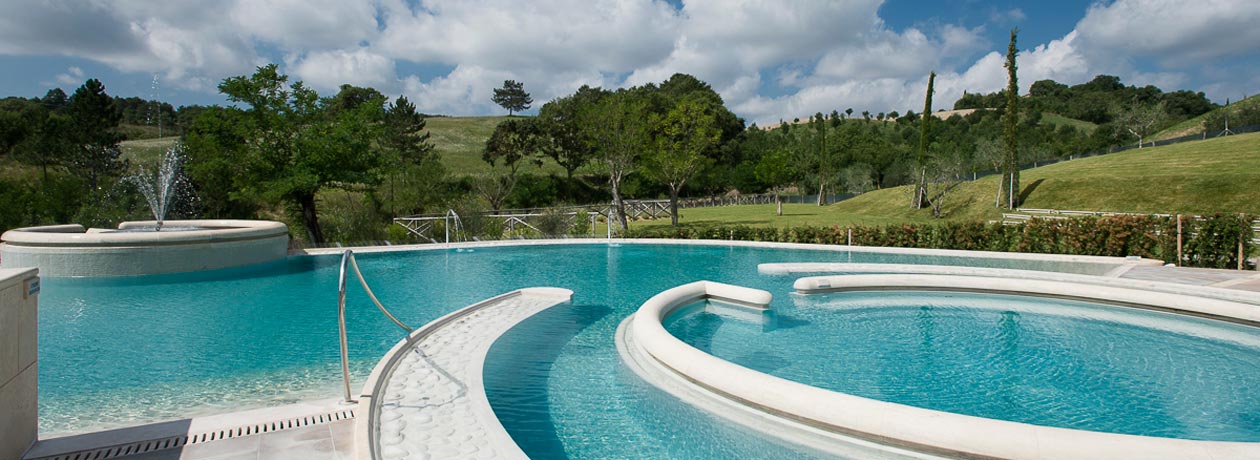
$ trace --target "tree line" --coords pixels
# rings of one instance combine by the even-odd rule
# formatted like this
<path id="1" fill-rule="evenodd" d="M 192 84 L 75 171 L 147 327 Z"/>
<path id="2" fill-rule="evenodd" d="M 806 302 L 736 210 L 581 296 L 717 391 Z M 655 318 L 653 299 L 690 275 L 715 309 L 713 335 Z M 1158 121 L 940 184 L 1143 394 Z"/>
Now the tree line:
<path id="1" fill-rule="evenodd" d="M 1047 122 L 1042 113 L 1073 106 L 1076 95 L 1098 93 L 1095 88 L 1118 88 L 1103 79 L 1053 92 L 1053 84 L 1037 81 L 1035 95 L 1016 98 L 1010 89 L 990 95 L 966 94 L 954 107 L 988 106 L 967 115 L 941 119 L 911 111 L 854 115 L 853 108 L 813 114 L 805 123 L 782 124 L 770 129 L 749 125 L 730 111 L 710 85 L 689 75 L 677 74 L 662 82 L 612 90 L 587 86 L 543 104 L 537 116 L 513 116 L 500 123 L 486 141 L 482 157 L 491 172 L 474 177 L 453 175 L 441 164 L 427 135 L 425 118 L 406 97 L 390 99 L 376 89 L 343 85 L 335 95 L 324 96 L 282 74 L 275 64 L 259 67 L 253 75 L 226 78 L 218 88 L 234 105 L 170 109 L 170 105 L 108 96 L 99 81 L 90 80 L 69 97 L 55 89 L 42 98 L 0 100 L 0 158 L 34 167 L 36 182 L 15 171 L 0 178 L 0 196 L 24 206 L 9 207 L 0 218 L 2 226 L 74 222 L 105 226 L 139 213 L 139 199 L 120 176 L 130 166 L 118 155 L 123 124 L 153 113 L 176 126 L 187 157 L 185 169 L 198 200 L 185 206 L 185 214 L 216 218 L 278 218 L 290 222 L 308 242 L 384 239 L 390 217 L 455 208 L 462 211 L 612 201 L 618 227 L 627 228 L 624 199 L 667 197 L 675 208 L 681 196 L 732 193 L 817 193 L 820 206 L 827 196 L 911 184 L 910 204 L 939 214 L 951 188 L 960 180 L 989 170 L 1010 174 L 1020 164 L 1082 153 L 1132 141 L 1121 130 L 1089 129 Z M 1165 107 L 1181 107 L 1183 117 L 1204 109 L 1182 91 L 1171 93 L 1121 87 L 1126 95 L 1154 94 Z M 507 81 L 494 100 L 512 112 L 528 109 L 532 101 L 519 82 Z M 1012 206 L 1018 191 L 1017 175 L 997 192 L 997 205 Z M 327 201 L 333 191 L 357 202 L 352 213 Z M 565 170 L 563 175 L 541 175 L 535 165 L 553 161 Z M 1014 52 L 1008 55 L 1011 88 L 1015 86 Z M 933 111 L 930 82 L 923 113 Z"/>

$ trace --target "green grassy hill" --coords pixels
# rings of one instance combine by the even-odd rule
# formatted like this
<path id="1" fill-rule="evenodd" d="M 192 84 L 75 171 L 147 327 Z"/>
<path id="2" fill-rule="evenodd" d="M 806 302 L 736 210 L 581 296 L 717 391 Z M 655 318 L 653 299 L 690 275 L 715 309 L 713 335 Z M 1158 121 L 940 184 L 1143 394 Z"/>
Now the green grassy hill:
<path id="1" fill-rule="evenodd" d="M 467 174 L 472 175 L 484 173 L 491 167 L 482 160 L 482 153 L 486 142 L 498 124 L 510 117 L 503 116 L 491 116 L 487 117 L 434 117 L 426 119 L 426 126 L 430 134 L 430 140 L 435 146 L 436 152 L 440 154 L 443 164 L 454 174 L 460 175 Z M 549 160 L 544 162 L 541 172 L 564 175 L 564 170 L 557 164 Z M 538 173 L 540 169 L 532 166 L 522 166 L 520 171 Z"/>
<path id="2" fill-rule="evenodd" d="M 1249 97 L 1232 103 L 1227 107 L 1222 107 L 1174 125 L 1155 134 L 1152 139 L 1157 141 L 1185 136 L 1202 132 L 1205 120 L 1209 117 L 1221 112 L 1226 111 L 1234 113 L 1245 108 L 1260 108 L 1260 95 Z"/>
<path id="3" fill-rule="evenodd" d="M 443 164 L 456 174 L 464 173 L 475 174 L 484 171 L 488 166 L 480 159 L 485 143 L 497 125 L 509 117 L 433 117 L 426 119 L 426 126 L 430 134 L 430 140 L 435 146 L 435 151 L 441 156 Z"/>
<path id="4" fill-rule="evenodd" d="M 123 159 L 131 160 L 131 163 L 149 166 L 160 164 L 164 153 L 170 148 L 175 145 L 179 138 L 178 136 L 123 141 L 119 145 Z"/>
<path id="5" fill-rule="evenodd" d="M 1025 196 L 1024 206 L 1031 208 L 1151 213 L 1209 214 L 1213 213 L 1260 212 L 1260 132 L 1155 148 L 1137 149 L 1103 156 L 1065 162 L 1021 172 L 1022 192 Z M 785 216 L 775 217 L 773 205 L 686 209 L 680 213 L 683 223 L 735 223 L 758 226 L 823 225 L 867 224 L 878 225 L 901 222 L 924 222 L 932 220 L 929 210 L 909 209 L 910 192 L 907 187 L 896 187 L 872 192 L 825 207 L 809 205 L 785 205 Z M 947 198 L 945 213 L 948 220 L 997 220 L 1002 213 L 994 207 L 998 176 L 990 176 L 974 182 L 961 183 Z M 669 225 L 665 220 L 641 223 L 641 225 Z"/>
<path id="6" fill-rule="evenodd" d="M 1043 113 L 1040 124 L 1067 125 L 1086 133 L 1091 133 L 1097 128 L 1096 124 L 1086 121 L 1075 119 L 1052 113 Z"/>

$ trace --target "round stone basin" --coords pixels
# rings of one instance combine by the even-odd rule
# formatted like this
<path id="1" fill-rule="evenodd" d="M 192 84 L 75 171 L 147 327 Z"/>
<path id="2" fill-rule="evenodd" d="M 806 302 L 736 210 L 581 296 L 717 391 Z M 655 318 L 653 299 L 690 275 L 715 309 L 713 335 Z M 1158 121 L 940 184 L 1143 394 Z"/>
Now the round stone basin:
<path id="1" fill-rule="evenodd" d="M 199 271 L 263 263 L 286 258 L 289 238 L 287 226 L 280 222 L 249 220 L 177 220 L 164 222 L 161 230 L 156 232 L 157 221 L 124 222 L 116 229 L 85 228 L 78 224 L 20 228 L 8 231 L 0 237 L 4 242 L 0 252 L 0 263 L 4 268 L 38 267 L 42 276 L 67 277 L 96 276 L 122 276 Z"/>

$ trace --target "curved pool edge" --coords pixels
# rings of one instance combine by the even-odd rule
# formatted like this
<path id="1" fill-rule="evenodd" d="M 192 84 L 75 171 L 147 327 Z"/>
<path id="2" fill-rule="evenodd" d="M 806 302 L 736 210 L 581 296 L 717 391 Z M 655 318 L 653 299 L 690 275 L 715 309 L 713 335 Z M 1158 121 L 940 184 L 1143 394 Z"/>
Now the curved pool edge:
<path id="1" fill-rule="evenodd" d="M 1078 283 L 1037 279 L 1020 279 L 986 276 L 941 275 L 935 274 L 860 274 L 807 277 L 796 280 L 793 287 L 798 294 L 808 295 L 835 292 L 905 290 L 932 290 L 1027 295 L 1072 299 L 1193 316 L 1253 326 L 1260 326 L 1260 307 L 1247 303 L 1187 294 L 1145 290 L 1119 286 L 1096 284 L 1083 285 Z"/>
<path id="2" fill-rule="evenodd" d="M 469 249 L 518 246 L 635 244 L 640 245 L 669 245 L 728 246 L 780 249 L 798 249 L 843 252 L 851 251 L 869 253 L 997 259 L 1031 260 L 1035 261 L 1100 264 L 1163 266 L 1163 261 L 1143 258 L 1131 259 L 1123 257 L 984 251 L 841 245 L 814 243 L 791 243 L 733 240 L 629 238 L 619 239 L 593 238 L 567 238 L 563 239 L 505 240 L 446 243 L 407 244 L 384 246 L 368 246 L 337 248 L 310 248 L 298 250 L 294 253 L 309 255 L 339 254 L 348 248 L 358 253 L 459 249 Z"/>
<path id="3" fill-rule="evenodd" d="M 860 397 L 819 388 L 758 372 L 721 359 L 688 345 L 668 332 L 662 323 L 675 310 L 694 301 L 702 287 L 698 282 L 664 291 L 651 298 L 627 319 L 628 346 L 640 347 L 643 354 L 671 371 L 670 383 L 689 382 L 726 399 L 733 405 L 740 405 L 824 431 L 925 454 L 952 457 L 994 459 L 1099 459 L 1122 458 L 1183 459 L 1260 458 L 1260 443 L 1201 441 L 1095 432 L 1043 426 L 936 411 Z M 867 290 L 872 290 L 892 276 L 910 277 L 916 275 L 856 275 L 833 278 L 865 278 Z M 859 285 L 855 280 L 845 286 L 858 291 Z M 938 280 L 937 285 L 959 280 Z M 919 278 L 945 277 L 919 274 Z"/>
<path id="4" fill-rule="evenodd" d="M 836 276 L 848 276 L 861 274 L 978 276 L 1000 278 L 1065 282 L 1154 291 L 1170 294 L 1188 295 L 1251 304 L 1260 305 L 1260 292 L 1246 291 L 1216 287 L 1137 279 L 1129 279 L 1106 275 L 1102 276 L 1031 270 L 957 266 L 871 263 L 796 262 L 792 263 L 764 263 L 758 265 L 758 272 L 764 275 L 785 276 L 816 274 L 801 279 L 818 279 Z"/>
<path id="5" fill-rule="evenodd" d="M 436 405 L 434 410 L 417 414 L 428 420 L 457 417 L 464 420 L 465 425 L 455 426 L 444 439 L 432 432 L 426 435 L 429 446 L 442 450 L 431 458 L 474 458 L 496 458 L 525 459 L 525 455 L 499 422 L 485 394 L 482 371 L 486 356 L 494 342 L 503 334 L 522 321 L 551 307 L 570 302 L 573 294 L 572 290 L 550 287 L 532 287 L 509 292 L 465 307 L 443 316 L 417 329 L 394 345 L 376 365 L 363 386 L 358 399 L 358 408 L 364 416 L 356 419 L 354 430 L 355 443 L 358 447 L 355 458 L 361 460 L 381 459 L 383 454 L 379 429 L 389 394 L 389 383 L 407 358 L 419 359 L 429 366 L 432 373 L 438 375 L 435 388 L 426 387 L 425 400 L 446 390 L 451 399 Z M 454 353 L 439 355 L 441 350 L 420 350 L 432 338 L 437 346 L 455 345 Z M 512 311 L 502 311 L 512 300 L 533 300 Z M 455 335 L 457 341 L 448 340 L 443 334 Z M 465 449 L 471 443 L 476 443 L 476 449 Z M 475 325 L 477 334 L 468 333 Z"/>
<path id="6" fill-rule="evenodd" d="M 914 452 L 828 431 L 787 418 L 768 413 L 760 408 L 734 401 L 686 377 L 652 357 L 637 341 L 634 331 L 634 314 L 620 321 L 614 337 L 615 346 L 622 364 L 648 384 L 702 411 L 797 448 L 813 452 L 817 458 L 859 458 L 889 460 L 937 460 L 943 457 Z M 676 304 L 674 310 L 696 301 L 708 299 L 731 304 L 730 298 L 711 297 L 698 290 Z M 747 306 L 752 299 L 746 298 L 735 304 Z M 698 282 L 710 285 L 722 285 L 722 283 Z M 769 292 L 761 291 L 768 298 Z M 748 312 L 756 313 L 754 307 Z"/>

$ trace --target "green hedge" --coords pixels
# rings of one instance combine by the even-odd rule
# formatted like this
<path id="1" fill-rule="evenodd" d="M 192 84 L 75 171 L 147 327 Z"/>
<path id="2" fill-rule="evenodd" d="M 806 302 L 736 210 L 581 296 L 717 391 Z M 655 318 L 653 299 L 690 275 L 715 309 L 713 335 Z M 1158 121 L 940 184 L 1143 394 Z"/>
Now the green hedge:
<path id="1" fill-rule="evenodd" d="M 855 246 L 874 246 L 1108 256 L 1138 256 L 1172 262 L 1177 258 L 1177 224 L 1175 218 L 1150 216 L 1111 216 L 1062 219 L 1033 219 L 1018 225 L 987 224 L 983 223 L 900 224 L 880 227 L 864 226 L 806 226 L 781 228 L 734 225 L 694 225 L 675 227 L 632 228 L 625 236 L 637 238 L 711 239 L 826 244 L 846 244 L 850 229 Z M 1199 221 L 1183 218 L 1183 266 L 1237 268 L 1239 241 L 1243 243 L 1243 254 L 1250 254 L 1252 234 L 1249 217 L 1236 215 L 1214 215 Z"/>

